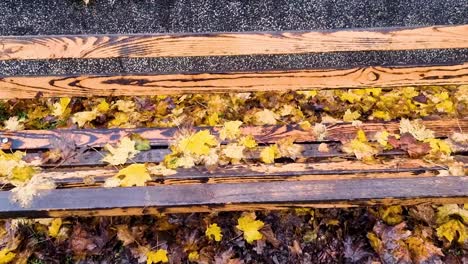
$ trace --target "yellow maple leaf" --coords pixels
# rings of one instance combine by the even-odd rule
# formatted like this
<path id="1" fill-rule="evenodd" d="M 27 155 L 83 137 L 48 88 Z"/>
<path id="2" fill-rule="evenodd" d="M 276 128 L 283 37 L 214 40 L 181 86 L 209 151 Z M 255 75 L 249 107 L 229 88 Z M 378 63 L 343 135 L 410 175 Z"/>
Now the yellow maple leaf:
<path id="1" fill-rule="evenodd" d="M 239 139 L 239 143 L 247 148 L 252 149 L 254 148 L 258 145 L 255 139 L 252 135 L 249 135 L 242 137 Z"/>
<path id="2" fill-rule="evenodd" d="M 197 262 L 198 261 L 200 257 L 198 252 L 197 251 L 193 251 L 189 253 L 188 257 L 189 261 L 193 262 Z"/>
<path id="3" fill-rule="evenodd" d="M 262 125 L 274 125 L 277 123 L 278 115 L 271 111 L 272 110 L 265 109 L 264 110 L 256 112 L 255 115 L 255 119 L 257 124 Z"/>
<path id="4" fill-rule="evenodd" d="M 93 110 L 91 111 L 87 111 L 79 112 L 75 113 L 72 117 L 72 121 L 73 123 L 77 123 L 79 127 L 83 127 L 87 122 L 90 122 L 96 119 L 98 114 L 97 110 Z"/>
<path id="5" fill-rule="evenodd" d="M 260 156 L 261 161 L 265 163 L 269 164 L 274 162 L 275 158 L 278 158 L 280 153 L 278 148 L 276 145 L 272 145 L 267 147 L 266 147 L 261 151 Z"/>
<path id="6" fill-rule="evenodd" d="M 299 126 L 302 130 L 307 131 L 313 128 L 312 127 L 312 126 L 310 122 L 306 120 L 304 121 L 299 122 Z"/>
<path id="7" fill-rule="evenodd" d="M 207 118 L 208 125 L 210 126 L 214 126 L 218 124 L 219 122 L 219 118 L 218 113 L 215 112 L 215 113 L 210 114 Z"/>
<path id="8" fill-rule="evenodd" d="M 219 135 L 221 140 L 229 139 L 230 140 L 235 139 L 240 136 L 240 127 L 242 124 L 242 122 L 240 121 L 228 121 L 230 122 L 225 122 L 223 128 L 220 130 Z"/>
<path id="9" fill-rule="evenodd" d="M 112 120 L 108 123 L 108 127 L 118 127 L 124 124 L 126 124 L 128 123 L 130 118 L 127 113 L 122 112 L 118 112 L 114 114 L 114 119 Z"/>
<path id="10" fill-rule="evenodd" d="M 349 109 L 347 109 L 343 117 L 343 121 L 347 122 L 351 122 L 358 119 L 361 115 L 360 115 L 359 111 L 352 111 Z"/>
<path id="11" fill-rule="evenodd" d="M 456 204 L 447 204 L 439 207 L 438 208 L 437 216 L 436 221 L 438 223 L 442 223 L 447 222 L 450 218 L 450 216 L 457 215 L 462 218 L 463 221 L 468 224 L 468 212 L 467 208 L 461 208 Z"/>
<path id="12" fill-rule="evenodd" d="M 120 186 L 124 187 L 139 186 L 145 186 L 146 181 L 152 180 L 151 179 L 150 174 L 146 168 L 145 164 L 132 164 L 120 170 L 119 171 L 115 176 L 115 177 L 120 179 Z"/>
<path id="13" fill-rule="evenodd" d="M 402 214 L 403 210 L 401 206 L 396 205 L 396 206 L 379 207 L 379 214 L 382 219 L 388 224 L 391 225 L 395 225 L 400 223 L 404 220 Z"/>
<path id="14" fill-rule="evenodd" d="M 207 228 L 205 234 L 209 239 L 213 240 L 213 239 L 218 242 L 221 241 L 223 235 L 222 234 L 221 228 L 215 223 L 213 223 Z"/>
<path id="15" fill-rule="evenodd" d="M 106 144 L 104 147 L 105 150 L 109 152 L 102 160 L 102 161 L 107 162 L 112 165 L 120 165 L 126 163 L 127 160 L 136 157 L 134 156 L 140 152 L 136 150 L 136 146 L 135 141 L 134 141 L 127 137 L 125 137 L 121 139 L 121 141 L 117 144 L 116 148 L 109 144 Z"/>
<path id="16" fill-rule="evenodd" d="M 167 251 L 163 249 L 160 249 L 156 251 L 151 251 L 147 252 L 146 257 L 147 255 L 147 264 L 165 263 L 169 262 L 168 256 L 167 255 Z"/>
<path id="17" fill-rule="evenodd" d="M 106 113 L 110 108 L 109 103 L 107 103 L 104 99 L 96 106 L 96 110 L 102 113 Z"/>
<path id="18" fill-rule="evenodd" d="M 65 114 L 67 109 L 67 107 L 71 101 L 71 98 L 65 97 L 63 98 L 59 98 L 61 99 L 57 102 L 53 104 L 51 114 L 54 116 L 59 117 Z"/>
<path id="19" fill-rule="evenodd" d="M 14 116 L 4 121 L 4 129 L 7 130 L 13 130 L 11 131 L 18 130 L 23 130 L 24 128 L 24 119 L 20 119 L 16 116 Z"/>
<path id="20" fill-rule="evenodd" d="M 356 90 L 348 90 L 347 92 L 343 92 L 340 94 L 339 95 L 340 100 L 350 102 L 348 103 L 353 103 L 357 101 L 360 101 L 362 97 L 362 95 L 353 92 Z"/>
<path id="21" fill-rule="evenodd" d="M 11 181 L 24 182 L 25 182 L 31 178 L 37 171 L 35 167 L 27 166 L 17 166 L 15 167 L 14 167 L 11 173 L 10 178 Z"/>
<path id="22" fill-rule="evenodd" d="M 309 91 L 298 91 L 297 94 L 301 94 L 305 96 L 306 99 L 308 99 L 316 96 L 318 93 L 316 90 L 313 90 Z"/>
<path id="23" fill-rule="evenodd" d="M 60 229 L 60 228 L 62 225 L 62 219 L 60 218 L 54 218 L 51 222 L 49 228 L 48 227 L 49 236 L 54 237 L 54 238 L 58 236 Z"/>
<path id="24" fill-rule="evenodd" d="M 12 260 L 16 257 L 16 253 L 11 252 L 8 248 L 3 248 L 5 249 L 0 250 L 0 264 L 6 264 L 12 262 Z"/>
<path id="25" fill-rule="evenodd" d="M 450 155 L 452 151 L 450 145 L 446 142 L 442 140 L 433 138 L 430 138 L 423 141 L 426 142 L 430 144 L 432 154 L 441 153 L 448 155 Z"/>
<path id="26" fill-rule="evenodd" d="M 367 138 L 363 130 L 359 129 L 361 130 L 358 130 L 356 138 L 351 141 L 344 144 L 343 147 L 343 151 L 347 153 L 353 153 L 356 157 L 357 159 L 362 160 L 370 160 L 372 159 L 374 155 L 378 154 L 378 149 L 371 145 L 367 140 Z"/>
<path id="27" fill-rule="evenodd" d="M 214 147 L 218 145 L 218 142 L 214 136 L 210 134 L 210 130 L 203 130 L 198 132 L 187 137 L 184 137 L 178 141 L 174 147 L 177 153 L 178 152 L 191 155 L 191 154 L 200 156 L 201 155 L 208 155 L 211 147 Z"/>
<path id="28" fill-rule="evenodd" d="M 380 110 L 376 110 L 374 111 L 373 111 L 371 116 L 375 118 L 381 119 L 385 121 L 387 121 L 391 120 L 391 117 L 389 112 Z"/>
<path id="29" fill-rule="evenodd" d="M 388 145 L 388 138 L 390 135 L 390 133 L 386 131 L 378 131 L 374 136 L 374 140 L 376 140 L 380 145 L 386 149 L 392 149 L 392 147 L 389 143 Z"/>
<path id="30" fill-rule="evenodd" d="M 411 121 L 407 119 L 403 118 L 400 122 L 400 134 L 409 133 L 415 138 L 420 141 L 426 140 L 427 139 L 434 138 L 434 134 L 433 131 L 426 129 L 424 125 L 420 123 L 420 121 L 419 120 L 415 120 Z"/>
<path id="31" fill-rule="evenodd" d="M 257 240 L 263 239 L 263 235 L 258 231 L 264 226 L 264 222 L 263 222 L 259 220 L 255 220 L 255 214 L 246 214 L 244 215 L 238 219 L 238 225 L 236 226 L 239 230 L 243 231 L 244 238 L 248 243 L 252 243 Z"/>
<path id="32" fill-rule="evenodd" d="M 454 240 L 458 233 L 458 238 L 457 242 L 461 244 L 463 244 L 468 237 L 468 233 L 464 224 L 460 222 L 460 221 L 456 219 L 452 219 L 438 227 L 436 230 L 437 230 L 437 236 L 440 238 L 444 238 L 451 242 Z"/>

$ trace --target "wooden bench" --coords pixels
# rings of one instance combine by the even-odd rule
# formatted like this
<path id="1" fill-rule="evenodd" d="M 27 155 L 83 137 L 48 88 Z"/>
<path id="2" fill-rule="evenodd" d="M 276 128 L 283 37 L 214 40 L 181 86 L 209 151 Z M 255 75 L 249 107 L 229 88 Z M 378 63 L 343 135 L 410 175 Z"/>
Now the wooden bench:
<path id="1" fill-rule="evenodd" d="M 270 126 L 242 127 L 244 133 L 253 135 L 258 142 L 272 144 L 282 138 L 293 137 L 304 147 L 303 162 L 268 165 L 248 164 L 223 166 L 209 172 L 205 168 L 178 169 L 175 175 L 154 178 L 145 187 L 107 188 L 102 187 L 103 180 L 114 175 L 116 169 L 101 162 L 103 146 L 107 143 L 115 143 L 125 136 L 136 133 L 149 140 L 153 148 L 136 155 L 135 162 L 161 162 L 169 152 L 168 146 L 178 128 L 90 129 L 75 129 L 0 131 L 2 150 L 24 150 L 31 158 L 63 139 L 72 140 L 76 147 L 96 150 L 81 153 L 79 159 L 59 165 L 43 165 L 43 173 L 54 178 L 59 187 L 35 199 L 30 207 L 24 208 L 9 200 L 11 185 L 4 184 L 0 192 L 0 217 L 49 217 L 148 214 L 159 212 L 204 212 L 230 210 L 278 209 L 293 207 L 342 207 L 376 205 L 434 203 L 468 203 L 468 176 L 437 176 L 444 166 L 409 158 L 404 151 L 394 150 L 379 154 L 388 156 L 389 160 L 384 163 L 368 164 L 358 161 L 351 155 L 339 151 L 321 152 L 317 149 L 321 142 L 338 145 L 355 137 L 359 128 L 349 123 L 327 124 L 327 133 L 324 139 L 318 140 L 315 134 L 300 128 L 298 124 Z M 468 49 L 468 25 L 406 28 L 364 29 L 329 31 L 186 34 L 27 36 L 0 36 L 0 60 L 128 58 L 255 55 L 414 50 L 437 49 Z M 367 66 L 362 67 L 244 72 L 210 72 L 187 74 L 149 74 L 145 73 L 50 76 L 0 76 L 0 99 L 29 99 L 37 97 L 62 97 L 176 95 L 188 93 L 216 93 L 335 89 L 468 84 L 468 62 L 447 65 Z M 422 123 L 440 138 L 445 138 L 456 132 L 468 132 L 468 117 L 457 119 L 426 120 Z M 378 131 L 399 132 L 399 121 L 381 122 L 363 122 L 361 127 L 369 138 Z M 455 158 L 466 165 L 466 152 L 455 153 Z M 84 183 L 83 178 L 94 176 L 95 183 Z M 327 159 L 333 157 L 345 158 L 338 161 Z M 220 128 L 210 128 L 215 134 Z"/>

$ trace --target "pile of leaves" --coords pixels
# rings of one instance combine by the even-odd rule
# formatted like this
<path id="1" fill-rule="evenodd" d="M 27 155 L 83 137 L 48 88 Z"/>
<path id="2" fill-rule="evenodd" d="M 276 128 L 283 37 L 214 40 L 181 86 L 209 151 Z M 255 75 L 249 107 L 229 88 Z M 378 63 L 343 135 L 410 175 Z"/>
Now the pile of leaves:
<path id="1" fill-rule="evenodd" d="M 365 164 L 375 164 L 385 162 L 378 154 L 390 150 L 402 150 L 410 157 L 445 167 L 438 175 L 467 175 L 465 164 L 454 159 L 453 152 L 468 146 L 468 135 L 462 131 L 453 134 L 447 139 L 436 138 L 434 132 L 423 126 L 419 119 L 462 118 L 468 115 L 468 86 L 380 88 L 309 91 L 281 93 L 255 93 L 105 98 L 37 98 L 33 100 L 16 100 L 0 101 L 0 122 L 4 130 L 72 128 L 180 127 L 170 147 L 170 152 L 161 163 L 138 163 L 133 160 L 138 154 L 151 149 L 149 141 L 137 134 L 128 135 L 116 143 L 104 145 L 101 162 L 115 169 L 115 176 L 107 178 L 103 186 L 108 188 L 142 186 L 158 177 L 174 174 L 181 168 L 204 166 L 208 171 L 231 164 L 274 163 L 281 159 L 293 162 L 302 158 L 303 146 L 295 143 L 295 138 L 288 137 L 266 146 L 241 130 L 248 125 L 270 125 L 298 123 L 301 129 L 308 131 L 318 140 L 323 140 L 327 133 L 327 123 L 351 122 L 358 129 L 354 139 L 342 142 L 338 150 Z M 394 206 L 354 209 L 299 209 L 274 212 L 246 212 L 176 215 L 158 215 L 134 217 L 106 217 L 54 219 L 18 219 L 5 221 L 0 232 L 0 263 L 72 263 L 79 261 L 86 263 L 188 263 L 372 263 L 378 261 L 385 263 L 462 263 L 468 260 L 468 205 L 423 205 L 410 207 Z M 91 149 L 77 149 L 71 142 L 57 142 L 55 147 L 30 160 L 25 152 L 0 151 L 0 180 L 13 186 L 11 199 L 27 208 L 34 198 L 56 187 L 53 178 L 46 177 L 41 171 L 44 165 L 58 166 Z M 369 137 L 360 127 L 367 120 L 389 121 L 399 120 L 399 133 L 381 131 Z M 328 152 L 332 146 L 322 142 L 317 151 Z M 219 126 L 216 134 L 202 126 Z M 93 184 L 94 179 L 84 179 Z"/>
<path id="2" fill-rule="evenodd" d="M 467 85 L 455 86 L 408 87 L 387 89 L 380 88 L 337 90 L 328 90 L 280 93 L 267 92 L 224 94 L 193 94 L 174 96 L 99 98 L 41 98 L 30 100 L 16 100 L 0 101 L 0 122 L 4 123 L 3 129 L 17 130 L 26 129 L 77 128 L 109 128 L 197 126 L 209 126 L 222 125 L 227 121 L 239 120 L 248 125 L 283 124 L 307 121 L 312 124 L 316 123 L 361 120 L 380 120 L 387 121 L 401 118 L 416 119 L 420 118 L 463 117 L 468 116 L 468 97 L 466 93 Z"/>
<path id="3" fill-rule="evenodd" d="M 468 259 L 468 208 L 453 204 L 443 206 L 423 205 L 408 207 L 395 206 L 375 208 L 337 209 L 314 209 L 299 208 L 287 211 L 244 213 L 239 212 L 203 214 L 198 213 L 133 217 L 112 217 L 36 219 L 29 220 L 21 219 L 3 221 L 0 231 L 0 243 L 4 246 L 0 253 L 0 263 L 150 263 L 336 263 L 466 263 Z"/>

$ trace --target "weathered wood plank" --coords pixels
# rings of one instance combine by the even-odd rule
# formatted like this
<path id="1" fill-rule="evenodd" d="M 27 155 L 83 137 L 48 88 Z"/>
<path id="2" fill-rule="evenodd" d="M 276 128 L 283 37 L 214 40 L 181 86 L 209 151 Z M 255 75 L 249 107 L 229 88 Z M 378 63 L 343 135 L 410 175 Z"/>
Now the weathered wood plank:
<path id="1" fill-rule="evenodd" d="M 285 71 L 247 72 L 215 73 L 175 74 L 102 75 L 42 76 L 13 76 L 0 78 L 0 99 L 27 98 L 34 98 L 39 94 L 43 97 L 62 97 L 119 96 L 150 95 L 171 95 L 189 93 L 216 93 L 239 92 L 274 91 L 304 90 L 346 88 L 387 87 L 397 87 L 419 85 L 447 85 L 468 83 L 468 62 L 459 65 L 441 66 L 389 67 L 378 66 L 342 69 L 289 70 Z"/>
<path id="2" fill-rule="evenodd" d="M 246 182 L 271 181 L 332 180 L 363 178 L 387 178 L 410 177 L 432 176 L 437 175 L 439 170 L 444 170 L 446 168 L 416 159 L 412 159 L 398 157 L 381 163 L 369 164 L 355 160 L 327 161 L 304 163 L 293 163 L 281 164 L 281 166 L 262 164 L 247 164 L 231 165 L 214 168 L 209 170 L 202 166 L 187 169 L 179 168 L 176 174 L 167 176 L 153 177 L 153 181 L 147 183 L 148 185 L 169 184 L 190 184 L 205 183 L 209 184 L 220 183 L 233 183 Z M 74 168 L 61 168 L 47 169 L 41 172 L 41 176 L 53 178 L 62 188 L 89 186 L 83 182 L 85 178 L 93 178 L 95 182 L 95 187 L 101 185 L 107 178 L 115 175 L 119 170 L 112 167 L 90 167 L 78 168 Z M 0 184 L 5 184 L 5 182 L 0 182 Z"/>
<path id="3" fill-rule="evenodd" d="M 122 138 L 131 134 L 136 133 L 149 140 L 152 146 L 167 146 L 173 138 L 178 128 L 138 128 L 134 129 L 66 129 L 44 130 L 0 131 L 1 149 L 48 149 L 61 144 L 73 144 L 77 147 L 101 147 L 108 143 L 116 143 Z M 246 135 L 252 135 L 259 143 L 274 143 L 283 138 L 290 137 L 295 138 L 295 142 L 309 142 L 316 141 L 316 137 L 312 130 L 304 131 L 296 124 L 291 125 L 279 126 L 253 126 L 241 128 L 242 133 Z M 344 123 L 328 124 L 325 141 L 345 141 L 355 137 L 358 129 L 363 129 L 370 139 L 374 136 L 376 132 L 385 130 L 391 133 L 399 133 L 399 122 L 365 122 L 358 128 L 349 123 Z M 426 120 L 422 122 L 427 128 L 433 130 L 437 137 L 445 137 L 449 136 L 455 132 L 468 131 L 468 118 L 466 119 L 454 119 Z M 195 129 L 211 129 L 214 134 L 218 133 L 220 127 L 210 128 L 201 128 L 199 127 Z"/>
<path id="4" fill-rule="evenodd" d="M 468 25 L 458 25 L 454 26 L 440 26 L 405 28 L 381 28 L 326 31 L 266 32 L 185 34 L 93 35 L 33 36 L 10 36 L 0 37 L 0 60 L 25 59 L 91 58 L 140 57 L 208 56 L 252 55 L 259 54 L 296 54 L 318 52 L 353 51 L 437 49 L 468 48 Z"/>
<path id="5" fill-rule="evenodd" d="M 431 177 L 409 178 L 336 180 L 320 181 L 235 183 L 231 184 L 205 184 L 179 185 L 100 189 L 88 188 L 56 189 L 33 200 L 31 208 L 24 208 L 9 201 L 9 192 L 0 192 L 0 218 L 17 217 L 51 217 L 108 215 L 149 214 L 157 212 L 189 212 L 227 210 L 267 209 L 276 209 L 291 206 L 299 207 L 306 206 L 349 206 L 403 203 L 407 204 L 428 202 L 449 203 L 456 201 L 460 203 L 468 203 L 468 176 L 458 177 Z"/>

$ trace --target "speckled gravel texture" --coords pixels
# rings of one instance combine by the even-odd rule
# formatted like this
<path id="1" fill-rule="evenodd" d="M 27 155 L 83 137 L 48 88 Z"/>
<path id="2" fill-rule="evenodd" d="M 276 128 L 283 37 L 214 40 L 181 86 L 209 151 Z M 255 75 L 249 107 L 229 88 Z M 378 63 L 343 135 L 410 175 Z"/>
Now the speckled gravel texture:
<path id="1" fill-rule="evenodd" d="M 157 33 L 194 32 L 304 30 L 373 27 L 468 24 L 468 2 L 464 0 L 280 0 L 233 1 L 213 0 L 93 0 L 87 7 L 79 0 L 0 0 L 0 35 L 83 34 L 128 33 Z M 318 68 L 337 68 L 367 65 L 400 65 L 461 63 L 468 60 L 468 50 L 456 50 L 402 51 L 396 52 L 342 52 L 323 54 L 223 57 L 191 58 L 112 59 L 36 61 L 0 61 L 0 75 L 120 73 L 145 72 L 165 73 L 174 72 L 233 71 L 256 70 Z"/>

